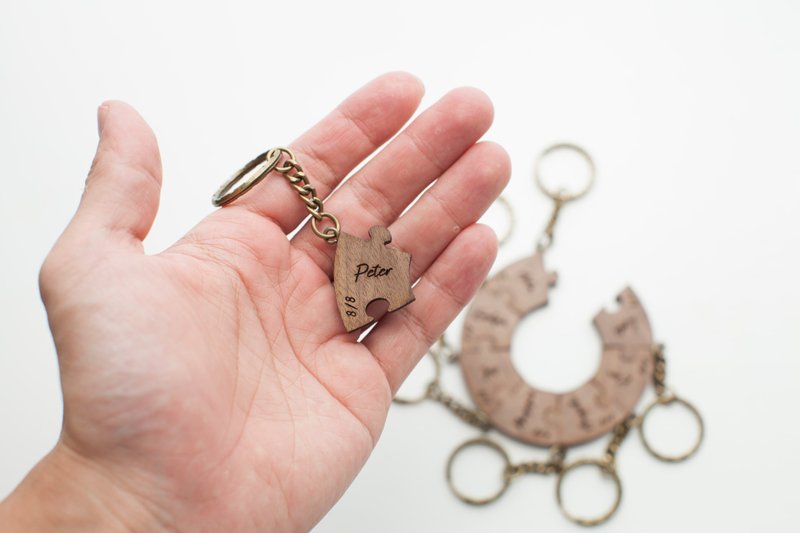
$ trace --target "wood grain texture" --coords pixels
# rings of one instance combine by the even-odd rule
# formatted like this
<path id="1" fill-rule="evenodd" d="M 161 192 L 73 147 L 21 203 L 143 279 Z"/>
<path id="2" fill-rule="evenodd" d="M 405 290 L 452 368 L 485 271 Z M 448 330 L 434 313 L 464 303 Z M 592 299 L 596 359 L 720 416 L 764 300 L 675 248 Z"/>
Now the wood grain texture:
<path id="1" fill-rule="evenodd" d="M 632 413 L 653 373 L 652 336 L 648 319 L 637 297 L 630 288 L 623 289 L 618 298 L 620 308 L 615 312 L 601 311 L 594 317 L 594 325 L 602 340 L 603 350 L 598 371 L 589 381 L 571 392 L 553 393 L 535 388 L 524 381 L 512 364 L 510 345 L 513 333 L 522 317 L 546 305 L 548 300 L 548 290 L 556 281 L 556 274 L 546 272 L 541 254 L 537 253 L 502 270 L 482 287 L 469 310 L 465 320 L 460 361 L 467 386 L 476 404 L 499 430 L 523 442 L 543 446 L 557 444 L 572 445 L 593 439 L 605 433 Z"/>
<path id="2" fill-rule="evenodd" d="M 372 324 L 378 317 L 371 317 L 367 312 L 367 306 L 377 300 L 385 300 L 388 304 L 387 312 L 396 311 L 415 300 L 411 287 L 410 273 L 411 255 L 395 248 L 387 247 L 392 238 L 388 229 L 381 226 L 373 226 L 369 231 L 370 239 L 365 240 L 343 232 L 339 234 L 334 263 L 334 284 L 337 303 L 341 317 L 347 331 L 351 332 Z"/>

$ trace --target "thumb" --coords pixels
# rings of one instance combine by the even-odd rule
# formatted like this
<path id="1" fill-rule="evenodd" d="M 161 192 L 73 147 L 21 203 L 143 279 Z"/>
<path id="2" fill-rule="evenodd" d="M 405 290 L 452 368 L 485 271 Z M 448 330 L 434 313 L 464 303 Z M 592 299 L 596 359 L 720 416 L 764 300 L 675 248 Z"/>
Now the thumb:
<path id="1" fill-rule="evenodd" d="M 103 233 L 105 237 L 119 244 L 135 244 L 141 249 L 140 242 L 146 237 L 157 213 L 161 186 L 161 162 L 156 139 L 151 129 L 144 120 L 131 106 L 119 101 L 107 101 L 98 108 L 98 120 L 99 142 L 96 154 L 89 173 L 79 207 L 69 230 L 91 233 Z"/>

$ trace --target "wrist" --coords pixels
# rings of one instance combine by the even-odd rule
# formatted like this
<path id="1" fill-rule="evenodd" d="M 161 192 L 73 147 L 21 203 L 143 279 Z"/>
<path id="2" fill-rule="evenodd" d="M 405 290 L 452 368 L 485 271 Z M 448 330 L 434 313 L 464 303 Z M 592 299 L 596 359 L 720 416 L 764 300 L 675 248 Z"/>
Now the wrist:
<path id="1" fill-rule="evenodd" d="M 0 528 L 3 532 L 70 531 L 132 531 L 165 529 L 155 519 L 155 515 L 142 502 L 90 461 L 83 458 L 60 443 L 32 469 L 19 485 L 0 505 Z"/>

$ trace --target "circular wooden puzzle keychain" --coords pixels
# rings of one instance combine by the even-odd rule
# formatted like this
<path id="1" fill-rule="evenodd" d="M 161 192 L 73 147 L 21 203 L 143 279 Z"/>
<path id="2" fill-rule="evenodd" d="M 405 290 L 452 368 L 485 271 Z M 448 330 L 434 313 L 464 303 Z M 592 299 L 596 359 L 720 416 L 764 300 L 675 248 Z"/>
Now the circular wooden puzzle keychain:
<path id="1" fill-rule="evenodd" d="M 519 260 L 504 268 L 484 283 L 467 312 L 463 328 L 460 354 L 456 353 L 442 338 L 431 351 L 436 371 L 423 396 L 412 400 L 400 399 L 398 403 L 414 403 L 426 397 L 440 402 L 462 419 L 482 430 L 484 435 L 463 442 L 452 452 L 446 466 L 446 479 L 453 493 L 465 503 L 483 505 L 497 500 L 519 476 L 530 473 L 557 475 L 556 500 L 563 514 L 573 522 L 587 526 L 603 523 L 615 513 L 622 499 L 622 484 L 617 471 L 616 454 L 631 429 L 638 428 L 643 445 L 655 458 L 669 462 L 683 461 L 697 452 L 703 437 L 703 421 L 695 407 L 665 388 L 666 369 L 663 345 L 654 343 L 649 318 L 632 288 L 625 288 L 618 296 L 619 308 L 613 312 L 602 310 L 594 318 L 593 324 L 603 342 L 600 363 L 594 376 L 575 390 L 557 394 L 528 384 L 515 369 L 511 356 L 511 340 L 522 318 L 547 305 L 549 292 L 556 282 L 556 273 L 546 271 L 544 255 L 552 244 L 555 226 L 563 207 L 586 194 L 594 183 L 595 167 L 587 152 L 573 144 L 557 144 L 543 151 L 535 165 L 536 184 L 554 203 L 553 212 L 533 255 Z M 681 455 L 668 455 L 655 450 L 645 434 L 645 420 L 654 409 L 671 404 L 678 404 L 688 409 L 698 423 L 698 438 L 692 447 Z M 582 517 L 568 510 L 562 490 L 564 480 L 574 469 L 594 467 L 613 481 L 616 491 L 614 502 L 608 512 L 596 517 Z M 464 450 L 482 446 L 500 455 L 504 463 L 501 488 L 494 494 L 483 498 L 469 496 L 455 485 L 453 472 L 459 456 Z M 589 174 L 583 187 L 576 191 L 556 190 L 548 186 L 542 173 L 542 162 L 549 154 L 571 150 L 587 162 Z M 548 460 L 513 463 L 503 446 L 484 433 L 493 428 L 521 442 L 551 449 Z M 443 391 L 440 382 L 442 362 L 459 361 L 467 388 L 477 408 L 468 408 Z M 565 462 L 568 447 L 593 440 L 609 432 L 611 437 L 602 458 Z M 653 383 L 656 397 L 637 417 L 634 411 L 648 383 Z"/>
<path id="2" fill-rule="evenodd" d="M 216 206 L 224 206 L 246 193 L 273 170 L 283 175 L 299 195 L 311 217 L 310 224 L 314 234 L 329 243 L 337 246 L 334 261 L 334 286 L 338 308 L 345 328 L 349 333 L 370 325 L 379 317 L 371 317 L 366 309 L 369 305 L 378 300 L 385 300 L 388 304 L 387 312 L 395 311 L 414 301 L 410 277 L 411 255 L 395 248 L 387 247 L 392 238 L 388 228 L 381 226 L 375 226 L 369 229 L 370 239 L 362 239 L 342 231 L 338 217 L 325 211 L 323 202 L 290 149 L 279 147 L 264 152 L 248 163 L 221 186 L 212 197 L 212 203 Z M 322 230 L 320 225 L 326 219 L 332 224 Z"/>

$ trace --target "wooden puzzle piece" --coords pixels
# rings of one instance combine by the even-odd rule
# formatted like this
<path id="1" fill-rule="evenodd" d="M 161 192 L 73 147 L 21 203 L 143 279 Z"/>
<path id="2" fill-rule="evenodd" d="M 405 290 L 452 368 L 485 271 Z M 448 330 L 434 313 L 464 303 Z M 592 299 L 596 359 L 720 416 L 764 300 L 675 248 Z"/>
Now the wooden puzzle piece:
<path id="1" fill-rule="evenodd" d="M 343 232 L 339 234 L 334 263 L 334 284 L 337 302 L 341 317 L 347 331 L 351 332 L 371 324 L 376 320 L 367 313 L 367 306 L 374 301 L 381 300 L 388 302 L 387 312 L 395 311 L 412 302 L 415 298 L 411 289 L 410 270 L 411 255 L 398 249 L 386 247 L 393 240 L 388 229 L 381 226 L 373 226 L 369 231 L 370 239 L 365 240 Z"/>
<path id="2" fill-rule="evenodd" d="M 602 340 L 605 347 L 620 345 L 644 345 L 649 352 L 652 345 L 652 333 L 645 313 L 637 296 L 630 287 L 627 287 L 617 295 L 618 309 L 614 311 L 602 310 L 594 317 L 594 324 Z"/>
<path id="3" fill-rule="evenodd" d="M 598 371 L 589 381 L 572 391 L 559 393 L 538 389 L 525 382 L 514 366 L 511 356 L 511 344 L 514 332 L 523 317 L 547 305 L 549 288 L 556 282 L 556 275 L 546 270 L 541 252 L 510 265 L 484 284 L 476 296 L 466 316 L 459 360 L 467 387 L 476 405 L 497 429 L 521 441 L 542 446 L 557 444 L 571 445 L 587 441 L 605 433 L 628 416 L 634 409 L 645 387 L 652 379 L 652 334 L 646 314 L 634 292 L 628 287 L 618 296 L 619 308 L 615 311 L 602 311 L 595 316 L 594 324 L 604 346 Z"/>

